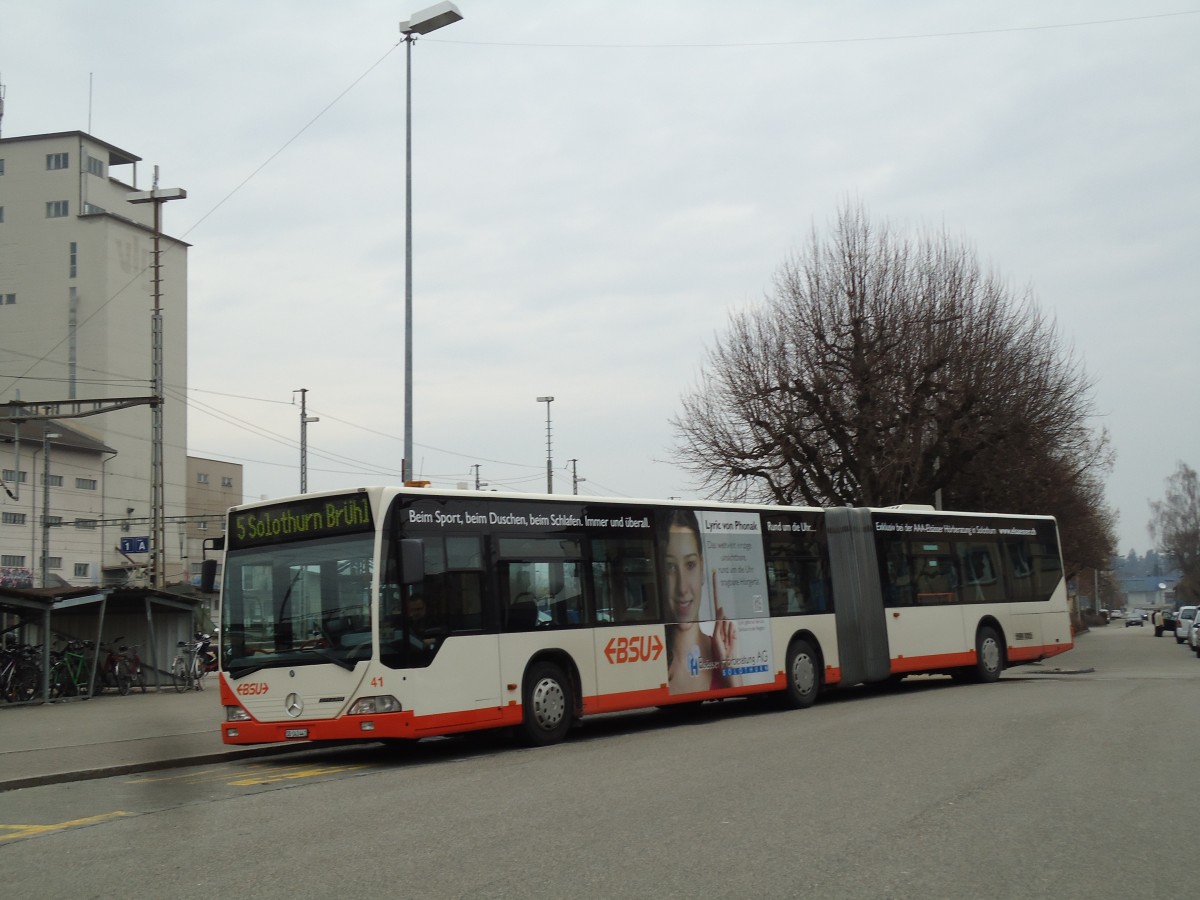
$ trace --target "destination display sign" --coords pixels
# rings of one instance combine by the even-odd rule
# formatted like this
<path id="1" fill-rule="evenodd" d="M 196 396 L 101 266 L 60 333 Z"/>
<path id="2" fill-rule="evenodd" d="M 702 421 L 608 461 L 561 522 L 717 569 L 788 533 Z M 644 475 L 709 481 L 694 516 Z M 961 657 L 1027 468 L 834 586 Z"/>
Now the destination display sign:
<path id="1" fill-rule="evenodd" d="M 369 531 L 374 527 L 369 499 L 366 493 L 355 493 L 342 496 L 305 497 L 274 505 L 236 511 L 231 514 L 227 539 L 227 549 L 232 550 Z"/>

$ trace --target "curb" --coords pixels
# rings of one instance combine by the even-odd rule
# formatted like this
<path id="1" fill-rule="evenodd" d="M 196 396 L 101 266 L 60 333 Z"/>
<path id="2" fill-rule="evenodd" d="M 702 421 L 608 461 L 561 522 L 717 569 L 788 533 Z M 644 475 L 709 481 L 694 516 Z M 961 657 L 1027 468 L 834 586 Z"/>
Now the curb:
<path id="1" fill-rule="evenodd" d="M 66 772 L 47 774 L 4 780 L 0 776 L 0 793 L 27 788 L 92 780 L 123 775 L 223 762 L 239 759 L 282 755 L 309 749 L 319 749 L 310 743 L 293 743 L 213 752 L 202 754 Z"/>

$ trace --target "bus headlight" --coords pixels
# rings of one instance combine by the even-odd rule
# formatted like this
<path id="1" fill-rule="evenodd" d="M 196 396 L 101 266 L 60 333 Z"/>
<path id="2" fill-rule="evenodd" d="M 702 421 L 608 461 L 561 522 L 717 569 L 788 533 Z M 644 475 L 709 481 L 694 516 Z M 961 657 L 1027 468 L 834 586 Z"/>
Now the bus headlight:
<path id="1" fill-rule="evenodd" d="M 251 721 L 251 717 L 241 706 L 225 706 L 227 722 Z"/>
<path id="2" fill-rule="evenodd" d="M 400 712 L 402 707 L 398 699 L 390 695 L 381 695 L 361 698 L 354 702 L 348 711 L 348 715 L 368 715 L 382 713 Z"/>

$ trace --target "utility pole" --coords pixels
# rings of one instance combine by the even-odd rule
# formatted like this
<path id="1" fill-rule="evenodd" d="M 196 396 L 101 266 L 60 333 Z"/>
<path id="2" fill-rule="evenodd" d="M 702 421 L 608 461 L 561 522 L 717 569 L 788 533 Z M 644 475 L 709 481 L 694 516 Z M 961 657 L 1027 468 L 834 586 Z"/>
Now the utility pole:
<path id="1" fill-rule="evenodd" d="M 546 403 L 546 432 L 547 454 L 547 494 L 553 494 L 553 473 L 551 449 L 551 409 L 550 404 L 556 399 L 552 396 L 540 396 L 535 399 L 540 403 Z"/>
<path id="2" fill-rule="evenodd" d="M 300 426 L 300 494 L 308 493 L 307 482 L 307 424 L 321 421 L 318 417 L 308 417 L 306 411 L 306 400 L 307 388 L 297 390 L 293 393 L 299 393 L 301 397 Z"/>
<path id="3" fill-rule="evenodd" d="M 162 205 L 167 201 L 186 198 L 186 191 L 179 188 L 160 190 L 158 186 L 159 170 L 155 165 L 151 191 L 133 192 L 126 199 L 132 203 L 153 203 L 153 269 L 152 357 L 152 486 L 151 509 L 154 520 L 151 555 L 154 588 L 161 590 L 165 585 L 165 553 L 164 494 L 165 484 L 163 454 L 163 413 L 164 391 L 163 366 L 163 323 L 161 303 L 161 257 Z"/>
<path id="4" fill-rule="evenodd" d="M 477 492 L 484 487 L 488 487 L 488 483 L 481 482 L 480 477 L 480 464 L 475 464 L 471 467 L 475 470 L 474 488 Z"/>
<path id="5" fill-rule="evenodd" d="M 573 458 L 568 461 L 571 466 L 572 472 L 572 477 L 573 495 L 578 495 L 578 484 L 587 480 L 585 478 L 580 478 L 577 474 L 577 464 L 578 460 Z"/>
<path id="6" fill-rule="evenodd" d="M 48 422 L 47 429 L 43 435 L 43 498 L 42 529 L 41 581 L 43 589 L 48 586 L 47 582 L 49 570 L 50 498 L 50 455 L 51 439 L 60 438 L 61 434 L 48 431 Z"/>

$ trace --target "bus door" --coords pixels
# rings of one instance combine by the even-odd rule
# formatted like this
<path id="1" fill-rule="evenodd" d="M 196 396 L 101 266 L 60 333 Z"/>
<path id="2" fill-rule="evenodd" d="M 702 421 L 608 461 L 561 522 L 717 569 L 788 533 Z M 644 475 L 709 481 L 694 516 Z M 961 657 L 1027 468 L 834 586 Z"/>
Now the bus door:
<path id="1" fill-rule="evenodd" d="M 594 684 L 594 654 L 588 630 L 584 591 L 584 564 L 581 557 L 581 541 L 569 536 L 539 537 L 496 537 L 496 573 L 499 590 L 500 622 L 499 662 L 502 682 L 519 684 L 530 658 L 540 650 L 564 650 L 579 670 L 585 697 Z"/>
<path id="2" fill-rule="evenodd" d="M 881 536 L 878 542 L 889 644 L 895 671 L 902 672 L 944 664 L 948 666 L 968 664 L 961 654 L 973 650 L 974 636 L 966 637 L 962 601 L 962 564 L 950 543 L 910 536 Z"/>
<path id="3" fill-rule="evenodd" d="M 396 585 L 394 576 L 387 579 L 381 596 L 380 625 L 381 661 L 388 667 L 407 671 L 406 681 L 417 688 L 418 715 L 438 715 L 442 725 L 477 722 L 487 718 L 499 718 L 502 704 L 499 651 L 492 614 L 486 601 L 484 558 L 481 535 L 423 534 L 424 579 L 417 584 Z"/>

